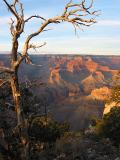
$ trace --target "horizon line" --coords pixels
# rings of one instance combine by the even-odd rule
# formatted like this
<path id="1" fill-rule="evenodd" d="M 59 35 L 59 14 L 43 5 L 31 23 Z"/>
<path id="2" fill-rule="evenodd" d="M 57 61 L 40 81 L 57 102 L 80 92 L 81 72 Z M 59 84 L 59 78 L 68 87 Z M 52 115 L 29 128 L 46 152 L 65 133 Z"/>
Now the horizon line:
<path id="1" fill-rule="evenodd" d="M 68 56 L 67 55 L 71 56 L 69 55 L 74 56 L 120 56 L 120 55 L 115 53 L 111 54 L 106 54 L 108 53 L 104 54 L 99 54 L 95 53 L 97 54 L 91 53 L 59 53 L 61 52 L 56 53 L 58 52 L 54 53 L 48 52 L 50 53 L 45 52 L 42 52 L 38 53 L 28 53 L 31 55 L 39 56 L 40 55 L 44 55 L 42 56 L 49 55 L 53 56 L 57 55 L 55 56 L 59 55 L 63 56 L 62 55 Z M 6 54 L 10 55 L 11 54 L 10 51 L 0 51 L 0 55 L 8 55 Z"/>

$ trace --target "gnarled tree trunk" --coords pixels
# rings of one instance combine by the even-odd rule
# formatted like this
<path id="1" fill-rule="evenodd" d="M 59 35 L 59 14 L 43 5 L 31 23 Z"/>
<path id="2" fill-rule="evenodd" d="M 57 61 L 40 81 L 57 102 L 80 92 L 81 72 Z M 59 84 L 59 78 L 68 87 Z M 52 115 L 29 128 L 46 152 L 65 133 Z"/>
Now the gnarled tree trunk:
<path id="1" fill-rule="evenodd" d="M 28 154 L 29 142 L 28 135 L 27 120 L 26 120 L 23 112 L 21 100 L 21 96 L 19 86 L 17 73 L 15 72 L 16 73 L 12 76 L 11 81 L 11 86 L 12 92 L 14 103 L 16 113 L 17 121 L 17 126 L 19 134 L 20 144 L 21 142 L 20 154 L 19 156 L 20 160 L 27 160 L 29 156 Z"/>
<path id="2" fill-rule="evenodd" d="M 19 132 L 19 136 L 21 148 L 20 147 L 19 151 L 20 154 L 18 158 L 21 160 L 27 160 L 29 156 L 28 153 L 28 147 L 29 143 L 28 132 L 27 120 L 24 115 L 22 105 L 22 99 L 20 91 L 18 76 L 18 73 L 19 65 L 17 64 L 18 60 L 18 37 L 20 36 L 16 35 L 13 38 L 12 51 L 12 55 L 11 53 L 12 58 L 11 63 L 11 68 L 13 71 L 13 73 L 11 77 L 10 81 L 12 92 L 14 104 L 16 113 L 17 121 L 17 131 Z"/>

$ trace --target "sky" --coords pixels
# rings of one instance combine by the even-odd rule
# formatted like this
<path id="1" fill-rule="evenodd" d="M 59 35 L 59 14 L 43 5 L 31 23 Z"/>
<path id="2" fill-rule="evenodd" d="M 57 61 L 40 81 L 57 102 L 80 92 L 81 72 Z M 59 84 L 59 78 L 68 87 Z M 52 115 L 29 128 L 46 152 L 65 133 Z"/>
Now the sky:
<path id="1" fill-rule="evenodd" d="M 47 41 L 47 44 L 36 52 L 34 51 L 30 51 L 37 54 L 41 53 L 42 54 L 46 53 L 50 54 L 80 54 L 113 55 L 120 55 L 120 0 L 94 0 L 94 10 L 100 10 L 100 15 L 96 19 L 97 23 L 89 27 L 84 27 L 83 30 L 78 30 L 76 36 L 73 27 L 70 23 L 53 24 L 49 26 L 50 30 L 41 34 L 32 40 L 32 43 L 41 44 Z M 24 6 L 25 17 L 29 17 L 31 15 L 40 15 L 46 18 L 50 18 L 57 15 L 61 15 L 63 11 L 64 6 L 69 0 L 21 0 Z M 3 1 L 4 0 L 0 0 L 0 52 L 8 51 L 12 51 L 11 50 L 12 39 L 9 30 L 11 14 L 6 7 Z M 19 50 L 21 51 L 24 42 L 27 35 L 37 30 L 41 24 L 41 21 L 34 19 L 28 23 L 25 28 L 25 32 L 19 40 L 19 45 L 20 43 Z M 81 0 L 73 0 L 73 2 L 77 2 Z M 86 0 L 88 4 L 91 0 Z M 13 0 L 8 0 L 9 3 Z"/>

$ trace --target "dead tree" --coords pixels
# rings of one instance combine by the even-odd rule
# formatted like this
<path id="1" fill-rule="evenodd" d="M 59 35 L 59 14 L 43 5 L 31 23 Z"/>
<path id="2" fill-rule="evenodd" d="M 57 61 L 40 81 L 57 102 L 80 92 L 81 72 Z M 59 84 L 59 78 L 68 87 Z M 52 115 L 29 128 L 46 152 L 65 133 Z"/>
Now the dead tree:
<path id="1" fill-rule="evenodd" d="M 28 158 L 27 151 L 29 143 L 27 132 L 27 122 L 23 113 L 23 111 L 21 101 L 21 97 L 22 99 L 20 92 L 18 78 L 18 71 L 21 63 L 24 59 L 28 64 L 33 64 L 30 58 L 28 53 L 29 49 L 36 49 L 41 47 L 45 45 L 46 43 L 39 45 L 32 44 L 31 41 L 33 38 L 39 35 L 43 32 L 49 30 L 47 27 L 51 24 L 58 24 L 62 22 L 67 22 L 73 25 L 75 30 L 75 31 L 83 26 L 90 26 L 94 23 L 96 23 L 96 16 L 98 15 L 98 11 L 92 11 L 93 4 L 93 0 L 91 0 L 90 6 L 86 6 L 86 0 L 80 0 L 80 2 L 79 3 L 75 3 L 71 0 L 66 4 L 63 11 L 61 15 L 57 16 L 47 19 L 39 15 L 32 15 L 26 19 L 25 18 L 23 4 L 19 1 L 21 0 L 13 0 L 13 1 L 12 5 L 8 0 L 3 0 L 4 3 L 7 7 L 9 12 L 11 12 L 14 18 L 14 19 L 11 18 L 10 32 L 11 32 L 12 39 L 11 64 L 10 68 L 4 67 L 0 67 L 0 71 L 8 73 L 10 77 L 11 78 L 7 79 L 11 85 L 13 98 L 17 117 L 17 128 L 18 126 L 21 142 L 21 143 L 23 147 L 21 151 L 21 160 L 26 159 Z M 41 23 L 41 24 L 37 30 L 29 35 L 27 37 L 23 45 L 23 49 L 22 49 L 20 54 L 18 51 L 19 43 L 19 39 L 23 32 L 25 32 L 25 26 L 28 21 L 33 20 L 36 18 L 39 19 Z"/>

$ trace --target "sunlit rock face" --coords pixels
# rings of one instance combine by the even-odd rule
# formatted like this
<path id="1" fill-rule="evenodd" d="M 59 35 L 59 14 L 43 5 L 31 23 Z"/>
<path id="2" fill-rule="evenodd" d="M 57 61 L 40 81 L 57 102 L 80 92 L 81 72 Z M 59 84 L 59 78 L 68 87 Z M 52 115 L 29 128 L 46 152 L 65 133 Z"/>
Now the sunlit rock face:
<path id="1" fill-rule="evenodd" d="M 49 69 L 51 70 L 49 81 L 51 84 L 59 84 L 61 81 L 60 73 L 58 72 L 60 72 L 60 68 L 58 67 L 54 68 Z"/>
<path id="2" fill-rule="evenodd" d="M 109 89 L 108 85 L 107 80 L 112 79 L 113 79 L 114 75 L 117 74 L 118 70 L 114 69 L 111 69 L 110 66 L 104 63 L 103 58 L 101 61 L 95 57 L 87 56 L 71 56 L 73 57 L 67 56 L 57 56 L 53 58 L 48 59 L 51 64 L 51 67 L 49 68 L 50 72 L 49 78 L 48 82 L 53 85 L 60 85 L 64 86 L 68 88 L 69 94 L 68 94 L 70 97 L 79 95 L 80 92 L 81 94 L 81 88 L 83 92 L 84 93 L 88 95 L 92 95 L 94 98 L 104 100 L 107 96 L 108 93 L 109 95 Z"/>
<path id="3" fill-rule="evenodd" d="M 91 56 L 81 55 L 83 56 L 77 55 L 38 55 L 31 55 L 32 60 L 35 64 L 39 64 L 43 67 L 38 67 L 27 65 L 23 62 L 20 67 L 19 74 L 20 81 L 25 82 L 23 81 L 30 80 L 36 80 L 37 87 L 31 88 L 32 92 L 40 98 L 43 99 L 42 97 L 46 97 L 48 106 L 48 110 L 54 115 L 56 120 L 61 121 L 67 120 L 70 124 L 72 129 L 77 130 L 82 129 L 88 126 L 92 115 L 93 116 L 100 118 L 103 116 L 103 111 L 105 113 L 109 112 L 110 108 L 104 108 L 105 104 L 104 100 L 108 99 L 110 93 L 110 89 L 112 85 L 110 79 L 115 82 L 115 76 L 119 69 L 120 56 L 115 57 L 109 56 Z M 0 56 L 0 64 L 3 65 L 8 66 L 9 59 L 8 56 Z M 45 85 L 41 86 L 41 82 L 45 82 Z"/>
<path id="4" fill-rule="evenodd" d="M 74 72 L 76 70 L 81 70 L 82 67 L 84 63 L 84 61 L 82 57 L 75 57 L 75 58 L 67 62 L 67 66 L 66 67 L 67 71 L 72 72 Z"/>
<path id="5" fill-rule="evenodd" d="M 83 80 L 82 80 L 81 84 L 83 85 L 83 88 L 85 92 L 86 93 L 90 94 L 92 91 L 93 90 L 97 88 L 99 88 L 103 86 L 105 84 L 104 75 L 102 75 L 102 73 L 99 74 L 95 72 L 94 74 L 91 74 Z"/>
<path id="6" fill-rule="evenodd" d="M 106 100 L 110 97 L 111 91 L 112 90 L 107 87 L 100 87 L 102 88 L 94 89 L 91 93 L 91 97 L 98 100 Z"/>
<path id="7" fill-rule="evenodd" d="M 98 66 L 100 65 L 95 62 L 90 58 L 85 62 L 85 64 L 86 68 L 92 73 L 96 72 L 98 68 Z"/>
<path id="8" fill-rule="evenodd" d="M 110 112 L 111 109 L 116 106 L 120 107 L 120 102 L 119 104 L 113 101 L 114 102 L 109 103 L 106 103 L 105 106 L 103 114 L 104 115 Z"/>

